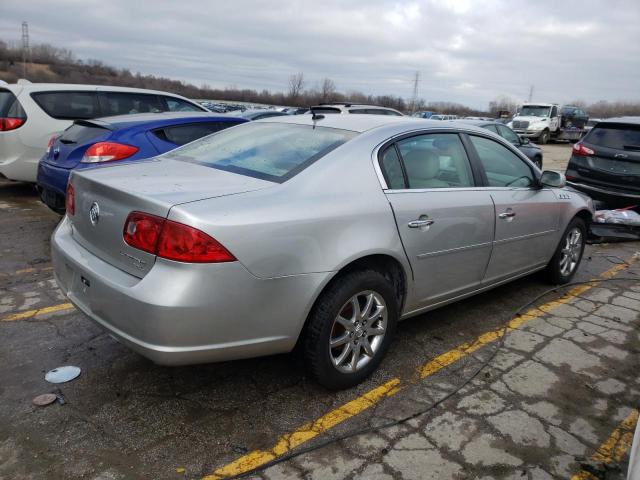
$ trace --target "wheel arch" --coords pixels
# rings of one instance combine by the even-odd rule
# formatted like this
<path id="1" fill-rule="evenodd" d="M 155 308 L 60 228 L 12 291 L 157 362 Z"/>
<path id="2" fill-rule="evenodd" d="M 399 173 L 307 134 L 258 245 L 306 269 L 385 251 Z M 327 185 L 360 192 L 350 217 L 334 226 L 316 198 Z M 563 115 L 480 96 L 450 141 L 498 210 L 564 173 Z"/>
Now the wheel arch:
<path id="1" fill-rule="evenodd" d="M 412 273 L 408 266 L 393 255 L 386 253 L 371 253 L 348 261 L 331 275 L 328 279 L 315 295 L 299 332 L 295 350 L 300 345 L 304 336 L 310 315 L 317 303 L 320 299 L 325 291 L 343 276 L 353 271 L 368 269 L 378 271 L 392 282 L 394 286 L 398 303 L 398 312 L 400 316 L 407 298 L 410 280 L 412 277 Z"/>

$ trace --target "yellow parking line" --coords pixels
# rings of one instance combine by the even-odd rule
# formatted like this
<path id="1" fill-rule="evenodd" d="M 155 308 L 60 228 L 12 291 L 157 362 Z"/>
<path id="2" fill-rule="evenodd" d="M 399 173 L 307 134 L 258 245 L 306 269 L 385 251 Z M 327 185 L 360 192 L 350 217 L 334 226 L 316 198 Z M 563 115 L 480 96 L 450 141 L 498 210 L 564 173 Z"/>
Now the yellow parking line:
<path id="1" fill-rule="evenodd" d="M 386 383 L 327 413 L 315 421 L 303 425 L 291 433 L 281 436 L 271 449 L 263 450 L 255 450 L 223 466 L 203 478 L 203 480 L 218 480 L 239 475 L 260 467 L 300 445 L 325 432 L 334 426 L 358 414 L 387 397 L 393 396 L 403 388 L 400 378 L 394 378 Z M 472 342 L 465 343 L 440 355 L 418 368 L 419 378 L 425 378 L 454 363 L 467 355 L 500 338 L 508 331 L 517 329 L 527 322 L 539 317 L 566 303 L 597 285 L 595 282 L 574 287 L 561 297 L 536 308 L 531 309 L 508 322 L 506 326 L 484 333 Z M 610 278 L 628 267 L 628 263 L 615 266 L 601 274 L 600 278 Z M 334 422 L 326 419 L 340 419 Z"/>
<path id="2" fill-rule="evenodd" d="M 72 309 L 75 307 L 70 303 L 64 303 L 56 305 L 39 309 L 28 310 L 10 315 L 1 319 L 4 322 L 8 322 L 30 318 L 41 315 L 51 313 Z"/>
<path id="3" fill-rule="evenodd" d="M 618 426 L 590 458 L 592 461 L 604 464 L 608 464 L 614 462 L 620 462 L 630 448 L 632 444 L 634 429 L 638 421 L 639 411 L 634 409 L 630 413 Z M 582 470 L 572 476 L 570 480 L 585 480 L 596 479 L 598 478 L 586 470 Z"/>

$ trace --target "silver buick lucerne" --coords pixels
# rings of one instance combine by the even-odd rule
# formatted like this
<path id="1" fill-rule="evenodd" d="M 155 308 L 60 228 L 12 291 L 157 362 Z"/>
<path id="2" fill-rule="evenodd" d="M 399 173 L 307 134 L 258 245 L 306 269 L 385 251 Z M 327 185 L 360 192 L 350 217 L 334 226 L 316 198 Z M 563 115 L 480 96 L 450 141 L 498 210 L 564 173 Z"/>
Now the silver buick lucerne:
<path id="1" fill-rule="evenodd" d="M 586 227 L 593 214 L 590 199 L 565 188 L 562 174 L 539 171 L 522 153 L 493 133 L 470 125 L 375 115 L 302 115 L 274 118 L 232 127 L 150 160 L 108 165 L 73 173 L 68 186 L 66 216 L 53 235 L 52 246 L 57 282 L 76 307 L 130 348 L 162 365 L 180 365 L 243 358 L 291 351 L 297 344 L 316 380 L 330 388 L 346 388 L 361 381 L 377 368 L 390 344 L 398 321 L 545 268 L 551 282 L 568 283 L 578 268 L 584 250 Z"/>

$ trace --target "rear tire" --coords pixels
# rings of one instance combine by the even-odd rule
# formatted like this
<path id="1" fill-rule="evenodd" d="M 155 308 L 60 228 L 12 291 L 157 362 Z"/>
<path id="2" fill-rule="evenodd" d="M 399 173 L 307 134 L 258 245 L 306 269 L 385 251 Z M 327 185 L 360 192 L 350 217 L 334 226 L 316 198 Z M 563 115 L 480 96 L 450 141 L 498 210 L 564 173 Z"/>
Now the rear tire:
<path id="1" fill-rule="evenodd" d="M 322 385 L 330 389 L 345 389 L 356 385 L 364 380 L 379 366 L 393 338 L 398 318 L 398 307 L 393 284 L 379 272 L 372 270 L 360 270 L 348 273 L 333 282 L 319 297 L 310 314 L 306 329 L 303 347 L 303 353 L 308 369 L 313 377 Z"/>
<path id="2" fill-rule="evenodd" d="M 546 268 L 547 279 L 553 284 L 565 284 L 571 281 L 579 267 L 583 254 L 585 246 L 586 234 L 587 233 L 585 223 L 582 219 L 575 217 L 569 224 L 564 232 L 554 255 Z"/>

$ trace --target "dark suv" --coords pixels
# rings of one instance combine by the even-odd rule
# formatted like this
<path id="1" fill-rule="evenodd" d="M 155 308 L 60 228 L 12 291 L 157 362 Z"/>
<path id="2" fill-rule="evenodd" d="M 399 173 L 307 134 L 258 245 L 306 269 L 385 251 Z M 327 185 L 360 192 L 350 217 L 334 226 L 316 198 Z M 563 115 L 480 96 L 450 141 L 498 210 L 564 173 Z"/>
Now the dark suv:
<path id="1" fill-rule="evenodd" d="M 640 117 L 620 117 L 603 120 L 596 124 L 584 138 L 573 146 L 572 155 L 566 171 L 567 184 L 590 195 L 594 199 L 603 201 L 611 208 L 640 204 Z"/>

